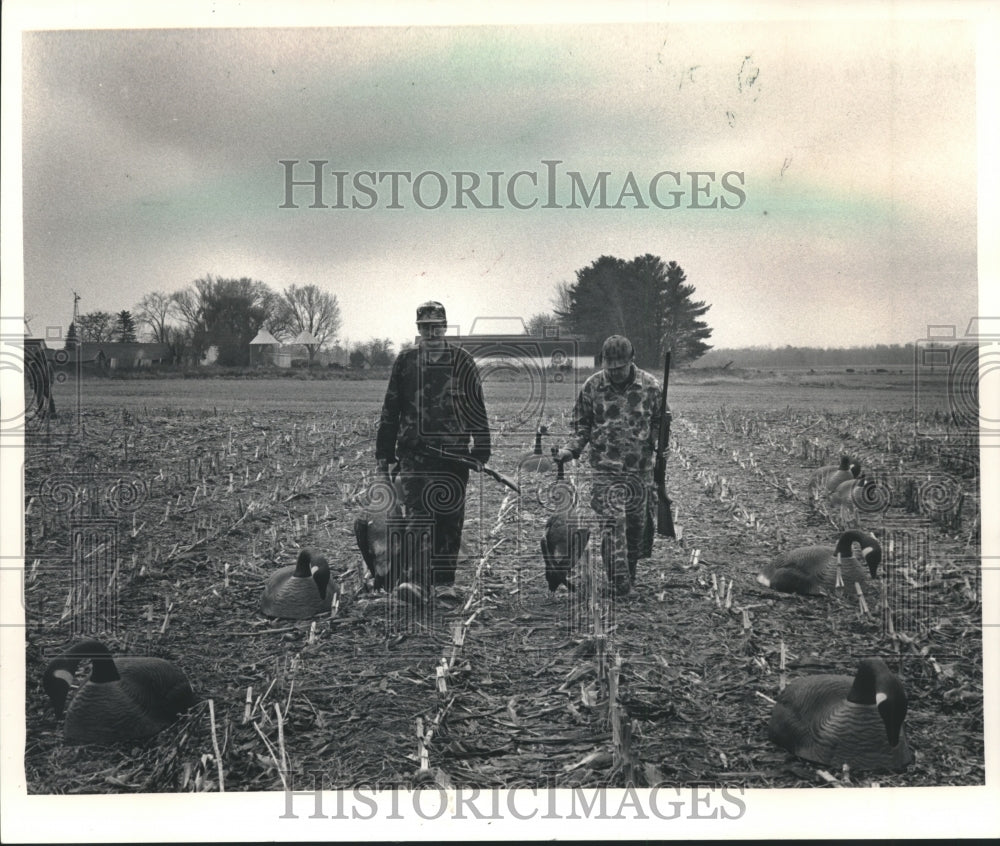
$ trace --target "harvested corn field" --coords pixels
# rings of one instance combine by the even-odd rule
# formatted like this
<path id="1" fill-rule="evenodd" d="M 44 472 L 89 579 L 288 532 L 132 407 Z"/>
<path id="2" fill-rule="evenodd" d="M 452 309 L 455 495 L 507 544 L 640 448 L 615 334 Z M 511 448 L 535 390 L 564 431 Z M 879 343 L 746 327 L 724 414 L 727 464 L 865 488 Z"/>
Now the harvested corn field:
<path id="1" fill-rule="evenodd" d="M 292 785 L 539 787 L 726 784 L 748 787 L 977 785 L 984 782 L 979 476 L 977 447 L 931 406 L 916 419 L 907 390 L 805 385 L 698 384 L 681 380 L 670 386 L 674 421 L 667 467 L 679 538 L 656 538 L 652 558 L 639 562 L 636 590 L 615 604 L 547 590 L 539 544 L 554 472 L 524 484 L 520 499 L 487 477 L 473 474 L 469 489 L 457 610 L 408 626 L 369 581 L 351 529 L 374 473 L 373 440 L 383 383 L 230 381 L 179 384 L 159 382 L 84 384 L 79 418 L 65 414 L 26 453 L 26 774 L 30 794 L 281 790 Z M 905 729 L 916 760 L 902 773 L 835 772 L 790 754 L 767 739 L 772 703 L 793 679 L 819 673 L 853 674 L 860 660 L 880 656 L 904 684 L 909 703 Z M 45 665 L 83 630 L 96 631 L 114 654 L 162 656 L 184 670 L 200 701 L 185 716 L 148 741 L 104 747 L 67 745 L 40 683 Z M 847 584 L 820 598 L 776 593 L 756 581 L 761 565 L 785 549 L 810 544 L 833 545 L 848 525 L 874 533 L 883 548 L 882 568 L 866 585 Z M 328 557 L 335 594 L 330 613 L 301 621 L 268 619 L 258 610 L 265 579 L 307 547 Z M 512 477 L 531 448 L 538 419 L 525 419 L 517 384 L 486 382 L 495 448 L 491 466 Z M 857 460 L 876 485 L 846 511 L 809 492 L 809 477 L 843 453 Z M 553 446 L 567 436 L 573 385 L 549 383 L 542 414 Z M 567 476 L 587 503 L 587 469 L 573 466 Z M 603 576 L 599 552 L 591 551 L 595 586 Z"/>

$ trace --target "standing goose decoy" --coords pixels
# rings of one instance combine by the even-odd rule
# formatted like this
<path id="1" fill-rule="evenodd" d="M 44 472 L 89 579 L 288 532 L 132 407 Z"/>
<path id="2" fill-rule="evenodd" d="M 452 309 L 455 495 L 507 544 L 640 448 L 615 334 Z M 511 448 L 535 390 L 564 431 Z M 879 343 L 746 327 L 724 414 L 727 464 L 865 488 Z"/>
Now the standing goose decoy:
<path id="1" fill-rule="evenodd" d="M 556 460 L 557 472 L 556 485 L 561 483 L 566 487 L 565 502 L 557 501 L 556 505 L 558 509 L 547 519 L 540 545 L 545 565 L 545 577 L 552 595 L 561 584 L 566 584 L 568 590 L 573 590 L 573 584 L 570 580 L 570 574 L 577 563 L 584 555 L 590 539 L 590 529 L 574 508 L 574 501 L 575 494 L 564 480 L 564 462 Z"/>
<path id="2" fill-rule="evenodd" d="M 401 561 L 391 559 L 389 547 L 389 521 L 398 520 L 402 515 L 402 493 L 401 484 L 397 477 L 389 480 L 391 491 L 387 496 L 384 508 L 373 508 L 365 512 L 354 521 L 354 532 L 358 547 L 369 571 L 374 579 L 375 589 L 391 590 L 399 578 Z"/>
<path id="3" fill-rule="evenodd" d="M 524 457 L 519 464 L 518 469 L 520 473 L 533 473 L 546 474 L 551 471 L 553 463 L 551 458 L 543 454 L 542 447 L 542 437 L 548 433 L 546 425 L 540 425 L 536 431 L 533 452 Z"/>
<path id="4" fill-rule="evenodd" d="M 184 673 L 168 661 L 154 657 L 112 657 L 106 646 L 95 640 L 86 640 L 75 645 L 47 665 L 42 683 L 59 720 L 65 712 L 64 737 L 67 743 L 106 745 L 125 740 L 140 740 L 153 736 L 174 722 L 180 714 L 195 704 L 197 700 Z M 89 658 L 92 664 L 89 679 L 76 691 L 66 711 L 66 702 L 79 663 Z"/>
<path id="5" fill-rule="evenodd" d="M 857 520 L 858 505 L 869 499 L 874 500 L 877 495 L 877 482 L 873 479 L 867 477 L 863 472 L 855 478 L 847 479 L 839 484 L 829 495 L 829 502 L 833 507 L 838 509 L 841 521 L 846 524 L 853 519 Z"/>
<path id="6" fill-rule="evenodd" d="M 901 771 L 913 761 L 913 754 L 907 743 L 903 724 L 907 709 L 907 700 L 902 684 L 881 659 L 866 659 L 861 662 L 854 678 L 844 675 L 818 675 L 793 680 L 779 695 L 772 711 L 768 732 L 770 740 L 801 758 L 835 768 L 845 764 L 864 771 Z"/>
<path id="7" fill-rule="evenodd" d="M 855 582 L 864 585 L 867 579 L 863 569 L 853 555 L 853 544 L 858 543 L 862 548 L 862 554 L 871 578 L 875 578 L 882 556 L 881 546 L 874 536 L 855 530 L 843 532 L 833 552 L 828 546 L 816 545 L 796 548 L 779 554 L 758 574 L 757 579 L 759 583 L 776 591 L 806 595 L 825 595 L 835 587 L 838 567 L 841 572 L 842 580 L 845 585 Z"/>
<path id="8" fill-rule="evenodd" d="M 283 619 L 305 619 L 330 610 L 334 592 L 329 588 L 330 574 L 328 562 L 323 555 L 314 555 L 310 549 L 302 549 L 299 553 L 296 565 L 283 567 L 272 574 L 267 581 L 261 601 L 261 610 L 266 615 Z"/>

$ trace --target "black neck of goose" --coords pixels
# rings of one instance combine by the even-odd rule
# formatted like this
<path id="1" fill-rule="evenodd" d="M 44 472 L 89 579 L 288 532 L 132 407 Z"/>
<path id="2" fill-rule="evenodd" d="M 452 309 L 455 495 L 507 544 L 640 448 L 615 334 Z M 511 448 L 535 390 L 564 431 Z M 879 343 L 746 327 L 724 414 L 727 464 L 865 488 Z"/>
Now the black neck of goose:
<path id="1" fill-rule="evenodd" d="M 836 553 L 842 557 L 852 557 L 853 543 L 858 543 L 864 548 L 871 540 L 870 536 L 856 530 L 845 531 L 840 537 L 836 549 Z"/>
<path id="2" fill-rule="evenodd" d="M 320 597 L 325 599 L 327 590 L 330 582 L 330 568 L 325 560 L 320 559 L 317 563 L 317 570 L 313 575 Z"/>
<path id="3" fill-rule="evenodd" d="M 850 469 L 850 460 L 848 456 L 842 456 L 840 461 L 839 470 L 846 471 Z"/>
<path id="4" fill-rule="evenodd" d="M 308 578 L 312 576 L 311 565 L 312 560 L 311 551 L 304 549 L 300 551 L 297 560 L 295 574 L 296 576 Z"/>
<path id="5" fill-rule="evenodd" d="M 537 456 L 542 456 L 542 433 L 540 432 L 536 432 L 534 446 L 533 450 L 533 454 Z"/>
<path id="6" fill-rule="evenodd" d="M 877 671 L 874 660 L 868 659 L 860 663 L 851 688 L 847 696 L 847 701 L 858 704 L 869 705 L 875 705 Z"/>
<path id="7" fill-rule="evenodd" d="M 877 693 L 883 693 L 887 696 L 877 707 L 886 729 L 887 739 L 891 747 L 897 745 L 907 710 L 908 706 L 907 698 L 900 682 L 894 675 L 890 673 L 886 676 L 880 677 L 877 686 Z"/>
<path id="8" fill-rule="evenodd" d="M 89 659 L 92 664 L 90 680 L 96 683 L 105 683 L 119 680 L 120 676 L 114 661 L 107 647 L 99 641 L 93 640 L 88 640 L 76 644 L 61 657 L 52 662 L 49 667 L 49 673 L 58 670 L 68 670 L 71 674 L 75 672 L 81 661 Z"/>

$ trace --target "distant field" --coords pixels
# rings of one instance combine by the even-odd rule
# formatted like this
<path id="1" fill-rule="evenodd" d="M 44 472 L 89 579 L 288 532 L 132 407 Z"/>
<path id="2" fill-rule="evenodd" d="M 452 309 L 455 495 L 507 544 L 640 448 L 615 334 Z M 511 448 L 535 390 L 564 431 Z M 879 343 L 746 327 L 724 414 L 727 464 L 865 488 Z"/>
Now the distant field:
<path id="1" fill-rule="evenodd" d="M 254 409 L 310 411 L 330 407 L 361 411 L 379 408 L 385 391 L 385 379 L 356 380 L 275 378 L 271 379 L 156 379 L 89 379 L 57 385 L 55 396 L 59 409 L 73 408 L 78 398 L 82 408 L 122 407 L 132 410 L 187 409 L 247 410 Z M 910 373 L 777 373 L 773 374 L 683 371 L 672 376 L 669 393 L 672 406 L 679 412 L 686 408 L 706 409 L 730 406 L 752 409 L 878 410 L 901 411 L 914 408 L 914 383 Z M 534 383 L 486 379 L 485 388 L 488 407 L 520 402 L 536 409 L 540 403 L 554 414 L 568 409 L 586 374 L 580 373 L 564 382 Z M 947 381 L 937 377 L 933 383 L 921 380 L 918 403 L 921 410 L 947 409 Z"/>

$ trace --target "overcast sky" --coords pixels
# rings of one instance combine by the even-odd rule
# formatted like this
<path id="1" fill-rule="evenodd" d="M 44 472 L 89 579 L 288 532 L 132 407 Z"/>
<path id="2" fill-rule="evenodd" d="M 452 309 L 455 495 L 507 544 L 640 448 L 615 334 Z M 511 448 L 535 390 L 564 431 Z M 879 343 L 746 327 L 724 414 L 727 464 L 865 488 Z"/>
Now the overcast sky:
<path id="1" fill-rule="evenodd" d="M 36 334 L 70 322 L 74 289 L 82 311 L 131 309 L 149 290 L 175 291 L 206 275 L 260 279 L 274 288 L 314 283 L 338 297 L 346 339 L 412 338 L 415 305 L 426 299 L 440 299 L 463 333 L 482 317 L 524 317 L 551 309 L 554 288 L 604 253 L 628 259 L 648 252 L 679 263 L 706 302 L 715 346 L 900 344 L 925 335 L 927 323 L 965 325 L 977 309 L 976 40 L 968 22 L 895 19 L 558 25 L 84 30 L 27 32 L 23 38 L 24 306 Z M 312 208 L 314 189 L 296 186 L 287 209 L 284 160 L 294 161 L 293 179 L 312 179 L 310 160 L 325 160 L 322 202 L 347 208 Z M 587 190 L 606 171 L 606 208 L 573 199 L 573 171 Z M 460 199 L 455 180 L 480 181 L 478 189 Z M 394 204 L 390 177 L 365 176 L 402 170 Z"/>

